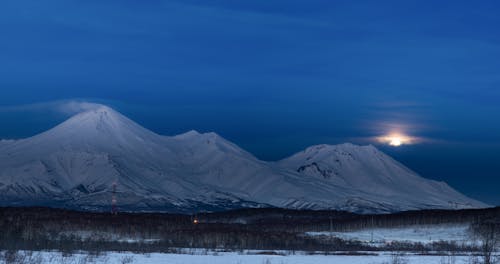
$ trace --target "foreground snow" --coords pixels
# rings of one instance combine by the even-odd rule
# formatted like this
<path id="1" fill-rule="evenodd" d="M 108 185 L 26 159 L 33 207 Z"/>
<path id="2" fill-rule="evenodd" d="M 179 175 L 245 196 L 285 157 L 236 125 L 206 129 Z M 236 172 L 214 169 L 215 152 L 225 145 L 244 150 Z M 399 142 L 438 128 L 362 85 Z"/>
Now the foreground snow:
<path id="1" fill-rule="evenodd" d="M 454 242 L 458 244 L 467 244 L 474 243 L 469 234 L 469 225 L 463 225 L 450 226 L 446 225 L 436 225 L 434 226 L 420 226 L 396 228 L 386 228 L 366 229 L 350 232 L 308 232 L 307 235 L 314 236 L 334 236 L 346 240 L 354 240 L 366 243 L 367 244 L 376 246 L 394 242 L 403 242 L 422 243 L 424 244 L 442 241 Z"/>
<path id="2" fill-rule="evenodd" d="M 60 253 L 52 252 L 40 252 L 31 254 L 31 259 L 25 260 L 25 263 L 127 263 L 156 264 L 160 263 L 179 264 L 204 264 L 209 263 L 232 264 L 306 264 L 329 263 L 337 263 L 362 264 L 371 263 L 375 264 L 380 263 L 392 263 L 394 256 L 388 252 L 372 255 L 349 256 L 341 255 L 304 255 L 300 254 L 292 255 L 277 255 L 247 254 L 211 252 L 205 255 L 191 254 L 172 254 L 156 253 L 148 254 L 116 253 L 114 252 L 95 257 L 84 254 L 76 254 L 69 256 L 64 256 Z M 398 257 L 400 261 L 411 264 L 454 263 L 466 263 L 470 260 L 470 256 L 458 256 L 454 257 L 444 256 L 430 256 L 404 255 Z M 450 262 L 451 259 L 456 262 Z"/>

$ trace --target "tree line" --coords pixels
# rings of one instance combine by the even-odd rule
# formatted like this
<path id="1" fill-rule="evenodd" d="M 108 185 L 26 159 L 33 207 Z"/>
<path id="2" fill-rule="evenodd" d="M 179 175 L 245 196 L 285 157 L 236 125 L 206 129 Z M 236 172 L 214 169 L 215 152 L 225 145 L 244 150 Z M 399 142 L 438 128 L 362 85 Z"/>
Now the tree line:
<path id="1" fill-rule="evenodd" d="M 379 248 L 372 248 L 358 242 L 346 241 L 332 237 L 320 239 L 303 235 L 309 231 L 343 231 L 374 227 L 396 227 L 401 226 L 464 223 L 471 224 L 478 232 L 485 229 L 490 224 L 499 230 L 497 226 L 500 221 L 500 208 L 455 211 L 437 210 L 415 211 L 381 215 L 359 215 L 347 212 L 331 211 L 302 211 L 271 208 L 263 209 L 247 209 L 224 212 L 189 215 L 156 213 L 108 213 L 86 212 L 37 207 L 0 207 L 0 249 L 46 250 L 54 249 L 64 251 L 84 250 L 89 251 L 105 250 L 109 251 L 170 252 L 176 248 L 203 248 L 237 250 L 250 249 L 273 250 L 333 251 L 384 250 Z M 415 245 L 401 243 L 390 245 L 389 250 L 415 248 Z M 435 245 L 419 245 L 420 250 L 448 248 L 454 245 Z"/>

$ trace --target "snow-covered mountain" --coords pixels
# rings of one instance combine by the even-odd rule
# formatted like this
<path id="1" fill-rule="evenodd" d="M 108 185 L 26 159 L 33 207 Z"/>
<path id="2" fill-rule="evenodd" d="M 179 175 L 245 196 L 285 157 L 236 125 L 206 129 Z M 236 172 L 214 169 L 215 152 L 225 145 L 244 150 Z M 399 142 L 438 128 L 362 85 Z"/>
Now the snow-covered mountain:
<path id="1" fill-rule="evenodd" d="M 417 174 L 371 145 L 361 146 L 346 143 L 338 145 L 319 145 L 311 147 L 277 163 L 282 167 L 292 169 L 305 177 L 314 178 L 320 181 L 331 184 L 343 190 L 340 198 L 342 208 L 351 211 L 357 211 L 364 208 L 369 212 L 371 207 L 384 208 L 390 211 L 427 208 L 464 208 L 485 206 L 484 204 L 474 201 L 453 189 L 444 182 L 435 181 L 423 178 Z"/>
<path id="2" fill-rule="evenodd" d="M 460 194 L 444 183 L 424 179 L 372 146 L 359 146 L 348 144 L 333 146 L 326 145 L 314 146 L 279 162 L 264 162 L 214 133 L 201 134 L 194 131 L 172 137 L 161 136 L 144 128 L 105 105 L 95 109 L 78 114 L 55 128 L 30 138 L 14 141 L 0 141 L 0 205 L 42 205 L 94 210 L 110 210 L 114 184 L 119 208 L 132 211 L 138 210 L 178 212 L 193 212 L 203 210 L 220 210 L 244 207 L 259 207 L 270 206 L 305 209 L 340 209 L 358 212 L 386 212 L 412 209 L 482 207 L 486 205 Z"/>

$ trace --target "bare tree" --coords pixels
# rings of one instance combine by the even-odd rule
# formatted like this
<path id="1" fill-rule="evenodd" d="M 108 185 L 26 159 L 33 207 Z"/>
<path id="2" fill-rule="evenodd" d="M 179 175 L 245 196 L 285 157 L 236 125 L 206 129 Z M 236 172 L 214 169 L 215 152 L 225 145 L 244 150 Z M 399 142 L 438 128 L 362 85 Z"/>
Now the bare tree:
<path id="1" fill-rule="evenodd" d="M 455 253 L 457 252 L 450 252 L 448 255 L 442 256 L 440 260 L 440 264 L 456 264 L 456 257 Z"/>
<path id="2" fill-rule="evenodd" d="M 474 234 L 478 240 L 480 244 L 479 245 L 480 252 L 482 260 L 482 263 L 487 264 L 493 264 L 498 263 L 498 259 L 496 259 L 495 254 L 500 242 L 500 223 L 494 222 L 483 222 L 473 227 Z"/>
<path id="3" fill-rule="evenodd" d="M 382 262 L 382 264 L 408 264 L 409 262 L 408 258 L 401 252 L 393 252 L 391 255 L 390 260 L 388 261 Z"/>
<path id="4" fill-rule="evenodd" d="M 122 264 L 130 264 L 134 262 L 134 257 L 129 255 L 130 256 L 125 256 L 120 259 L 122 260 L 120 260 Z"/>

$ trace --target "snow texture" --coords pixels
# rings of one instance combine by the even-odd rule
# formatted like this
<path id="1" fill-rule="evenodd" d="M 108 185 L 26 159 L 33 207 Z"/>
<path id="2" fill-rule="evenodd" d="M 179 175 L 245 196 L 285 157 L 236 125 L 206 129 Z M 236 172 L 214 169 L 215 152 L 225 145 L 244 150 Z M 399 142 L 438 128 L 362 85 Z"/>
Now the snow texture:
<path id="1" fill-rule="evenodd" d="M 217 253 L 210 252 L 201 255 L 193 254 L 166 254 L 160 253 L 144 254 L 122 253 L 109 252 L 102 256 L 92 257 L 79 253 L 71 256 L 63 256 L 57 252 L 35 252 L 31 254 L 33 259 L 41 258 L 43 263 L 84 263 L 84 261 L 95 263 L 105 263 L 109 264 L 128 263 L 155 264 L 159 263 L 180 264 L 204 264 L 208 263 L 227 264 L 234 264 L 238 263 L 243 264 L 305 264 L 330 263 L 373 264 L 391 263 L 392 256 L 390 252 L 371 255 L 350 256 L 346 255 L 269 255 L 255 254 Z M 400 263 L 417 264 L 439 264 L 451 258 L 457 263 L 468 263 L 470 256 L 459 256 L 453 257 L 437 256 L 404 255 L 399 257 Z"/>

